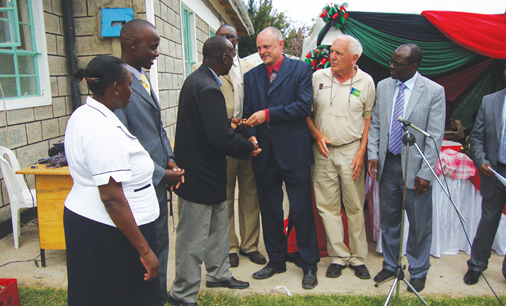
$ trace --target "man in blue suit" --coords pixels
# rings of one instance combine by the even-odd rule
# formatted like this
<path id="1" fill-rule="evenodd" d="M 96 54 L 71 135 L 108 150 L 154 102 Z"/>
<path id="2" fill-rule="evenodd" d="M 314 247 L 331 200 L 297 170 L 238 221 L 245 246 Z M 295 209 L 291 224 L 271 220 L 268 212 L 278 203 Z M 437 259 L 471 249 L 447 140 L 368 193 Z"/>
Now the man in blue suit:
<path id="1" fill-rule="evenodd" d="M 313 214 L 310 177 L 310 167 L 314 162 L 309 131 L 305 118 L 310 114 L 312 103 L 312 74 L 310 65 L 304 62 L 292 60 L 284 56 L 282 52 L 284 43 L 281 32 L 277 28 L 269 27 L 260 32 L 257 38 L 257 50 L 265 65 L 260 65 L 245 74 L 244 118 L 248 118 L 246 124 L 252 127 L 244 131 L 243 135 L 254 142 L 258 142 L 263 151 L 253 159 L 253 170 L 255 175 L 261 212 L 265 246 L 269 257 L 268 265 L 252 275 L 256 279 L 265 279 L 286 271 L 287 239 L 284 233 L 283 210 L 282 206 L 283 198 L 282 184 L 285 183 L 290 204 L 289 221 L 295 226 L 298 250 L 301 258 L 297 263 L 304 273 L 302 284 L 303 289 L 313 289 L 318 283 L 316 272 L 319 255 Z"/>

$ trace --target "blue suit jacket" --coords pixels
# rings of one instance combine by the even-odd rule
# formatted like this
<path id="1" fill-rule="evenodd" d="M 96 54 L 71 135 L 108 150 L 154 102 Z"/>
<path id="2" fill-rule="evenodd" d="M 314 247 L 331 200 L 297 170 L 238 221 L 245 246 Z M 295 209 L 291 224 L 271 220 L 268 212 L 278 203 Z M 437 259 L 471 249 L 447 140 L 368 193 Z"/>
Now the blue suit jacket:
<path id="1" fill-rule="evenodd" d="M 253 172 L 259 174 L 264 172 L 270 150 L 272 137 L 272 147 L 277 163 L 282 169 L 289 170 L 309 166 L 315 163 L 311 147 L 311 140 L 306 120 L 310 113 L 312 106 L 312 77 L 311 66 L 305 62 L 284 58 L 276 78 L 272 85 L 269 84 L 268 73 L 266 66 L 262 64 L 254 68 L 244 75 L 245 86 L 244 91 L 244 118 L 247 118 L 257 111 L 269 109 L 270 120 L 269 127 L 266 122 L 255 127 L 245 130 L 243 134 L 245 137 L 256 136 L 262 151 L 259 155 L 253 158 Z"/>

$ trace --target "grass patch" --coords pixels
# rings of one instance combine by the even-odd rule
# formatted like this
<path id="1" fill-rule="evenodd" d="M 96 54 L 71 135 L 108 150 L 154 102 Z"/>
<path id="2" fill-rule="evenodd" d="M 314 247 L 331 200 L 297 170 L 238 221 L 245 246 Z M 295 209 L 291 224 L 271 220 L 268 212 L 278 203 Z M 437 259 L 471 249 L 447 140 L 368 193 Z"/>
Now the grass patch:
<path id="1" fill-rule="evenodd" d="M 260 305 L 264 306 L 285 305 L 301 306 L 302 305 L 314 306 L 319 305 L 337 305 L 341 306 L 356 305 L 383 305 L 387 296 L 363 296 L 341 295 L 297 295 L 290 297 L 282 295 L 269 295 L 253 294 L 248 296 L 240 297 L 225 293 L 217 293 L 210 291 L 202 290 L 198 298 L 199 305 L 205 306 L 238 305 L 255 306 Z M 27 287 L 19 286 L 20 301 L 21 305 L 52 306 L 56 306 L 67 305 L 67 291 L 63 289 L 39 288 Z M 450 296 L 423 296 L 427 303 L 434 306 L 443 305 L 453 306 L 470 305 L 499 305 L 498 301 L 493 297 L 489 296 L 473 296 L 457 298 Z M 397 298 L 393 298 L 389 305 L 396 306 L 424 305 L 414 296 L 410 295 Z M 500 296 L 504 304 L 506 301 L 506 296 Z"/>

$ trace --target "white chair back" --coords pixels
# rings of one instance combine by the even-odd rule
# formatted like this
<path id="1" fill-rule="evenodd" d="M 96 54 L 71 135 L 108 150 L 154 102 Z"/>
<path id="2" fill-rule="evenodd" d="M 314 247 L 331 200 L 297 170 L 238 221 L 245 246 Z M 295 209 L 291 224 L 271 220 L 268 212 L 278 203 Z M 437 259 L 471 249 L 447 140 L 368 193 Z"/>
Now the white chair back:
<path id="1" fill-rule="evenodd" d="M 14 173 L 20 169 L 19 163 L 16 157 L 12 151 L 4 147 L 0 147 L 0 167 L 6 186 L 10 202 L 11 213 L 14 241 L 14 245 L 16 249 L 19 247 L 20 226 L 19 211 L 22 208 L 30 208 L 36 206 L 36 196 L 34 191 L 29 190 L 27 185 L 24 180 L 23 175 Z M 9 159 L 9 162 L 3 157 L 7 155 Z"/>

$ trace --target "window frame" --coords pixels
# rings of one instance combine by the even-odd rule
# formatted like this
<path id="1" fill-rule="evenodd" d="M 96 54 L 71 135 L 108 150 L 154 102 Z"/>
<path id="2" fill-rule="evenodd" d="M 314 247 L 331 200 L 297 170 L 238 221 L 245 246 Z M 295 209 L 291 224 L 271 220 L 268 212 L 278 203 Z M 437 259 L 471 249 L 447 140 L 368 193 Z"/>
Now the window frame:
<path id="1" fill-rule="evenodd" d="M 185 78 L 193 72 L 192 66 L 196 63 L 197 55 L 196 49 L 195 28 L 195 12 L 192 10 L 181 1 L 181 29 L 183 52 L 184 76 Z"/>
<path id="2" fill-rule="evenodd" d="M 47 52 L 46 34 L 45 30 L 44 15 L 42 1 L 36 0 L 28 0 L 27 4 L 30 9 L 29 14 L 33 24 L 30 24 L 32 38 L 31 36 L 34 51 L 16 50 L 15 47 L 22 45 L 18 38 L 18 46 L 7 46 L 3 44 L 2 48 L 11 47 L 11 50 L 2 50 L 1 54 L 12 54 L 16 53 L 19 56 L 33 56 L 34 60 L 34 74 L 28 75 L 20 74 L 16 56 L 14 62 L 15 76 L 17 80 L 16 85 L 18 91 L 20 90 L 19 77 L 36 76 L 37 80 L 37 93 L 34 95 L 18 97 L 6 97 L 4 100 L 0 92 L 0 111 L 42 106 L 52 105 L 51 85 Z M 23 22 L 18 22 L 17 0 L 13 0 L 16 9 L 14 13 L 16 21 L 16 28 L 19 36 L 19 26 L 27 24 Z"/>

